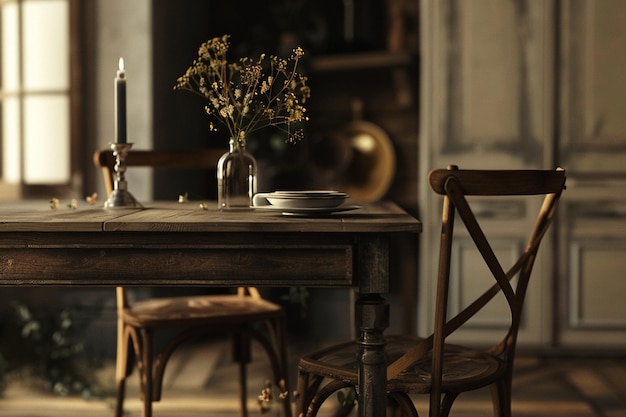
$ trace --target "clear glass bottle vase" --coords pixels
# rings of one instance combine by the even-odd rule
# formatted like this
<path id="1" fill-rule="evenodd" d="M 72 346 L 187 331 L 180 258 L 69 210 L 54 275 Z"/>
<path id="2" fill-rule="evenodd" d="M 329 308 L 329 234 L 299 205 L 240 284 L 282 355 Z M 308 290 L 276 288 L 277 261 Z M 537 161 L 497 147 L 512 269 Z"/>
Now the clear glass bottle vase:
<path id="1" fill-rule="evenodd" d="M 241 144 L 237 145 L 232 138 L 229 143 L 229 152 L 225 153 L 219 160 L 217 166 L 218 200 L 218 210 L 236 210 L 249 209 L 252 205 L 252 200 L 257 191 L 257 165 L 256 160 L 253 155 L 246 151 L 245 144 Z"/>

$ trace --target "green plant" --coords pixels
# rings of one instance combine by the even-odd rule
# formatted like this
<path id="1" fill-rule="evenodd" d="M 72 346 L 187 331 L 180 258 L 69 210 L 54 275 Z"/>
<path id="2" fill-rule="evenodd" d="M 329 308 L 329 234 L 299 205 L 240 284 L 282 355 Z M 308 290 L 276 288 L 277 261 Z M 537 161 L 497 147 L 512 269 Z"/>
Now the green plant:
<path id="1" fill-rule="evenodd" d="M 71 310 L 54 311 L 50 309 L 32 309 L 24 303 L 16 302 L 13 307 L 13 319 L 3 324 L 0 364 L 0 377 L 5 376 L 0 383 L 0 387 L 5 387 L 7 377 L 13 373 L 21 377 L 29 376 L 42 381 L 45 389 L 59 395 L 81 395 L 87 398 L 103 394 L 95 381 L 93 373 L 101 364 L 96 360 L 86 358 L 85 345 L 81 337 L 89 322 L 77 320 Z"/>

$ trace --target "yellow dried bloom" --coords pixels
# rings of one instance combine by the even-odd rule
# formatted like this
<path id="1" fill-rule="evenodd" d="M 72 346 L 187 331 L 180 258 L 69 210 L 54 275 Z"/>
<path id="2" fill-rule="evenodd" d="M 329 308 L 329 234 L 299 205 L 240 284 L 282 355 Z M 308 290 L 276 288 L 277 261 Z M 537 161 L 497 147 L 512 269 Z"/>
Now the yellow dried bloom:
<path id="1" fill-rule="evenodd" d="M 301 129 L 294 133 L 292 129 L 292 124 L 306 121 L 304 104 L 310 97 L 310 89 L 307 84 L 307 78 L 298 72 L 298 64 L 305 54 L 301 47 L 295 48 L 289 59 L 282 59 L 272 55 L 261 54 L 257 60 L 246 57 L 230 62 L 227 57 L 230 44 L 230 35 L 226 35 L 208 40 L 199 47 L 197 57 L 183 75 L 177 79 L 174 89 L 188 90 L 198 94 L 207 99 L 205 112 L 217 122 L 226 126 L 232 138 L 238 138 L 237 143 L 245 143 L 245 135 L 269 126 L 279 127 L 286 133 L 288 142 L 295 142 L 302 139 Z M 211 120 L 210 129 L 215 131 L 215 126 Z"/>

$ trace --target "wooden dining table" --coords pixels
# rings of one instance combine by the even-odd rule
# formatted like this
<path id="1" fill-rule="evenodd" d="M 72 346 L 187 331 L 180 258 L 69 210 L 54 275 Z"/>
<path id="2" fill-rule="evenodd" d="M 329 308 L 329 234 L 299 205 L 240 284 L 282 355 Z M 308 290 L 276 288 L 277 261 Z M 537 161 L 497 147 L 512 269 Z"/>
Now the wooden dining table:
<path id="1" fill-rule="evenodd" d="M 389 306 L 383 295 L 389 291 L 389 243 L 395 233 L 420 233 L 421 223 L 391 202 L 364 204 L 354 210 L 324 215 L 285 215 L 280 211 L 264 209 L 222 212 L 211 202 L 203 205 L 197 202 L 146 202 L 139 207 L 112 209 L 80 202 L 75 209 L 62 202 L 55 209 L 45 200 L 0 203 L 0 286 L 140 286 L 191 286 L 352 287 L 356 289 L 355 317 L 359 331 L 359 416 L 364 417 L 384 417 L 386 410 L 386 366 L 383 333 L 389 323 Z"/>

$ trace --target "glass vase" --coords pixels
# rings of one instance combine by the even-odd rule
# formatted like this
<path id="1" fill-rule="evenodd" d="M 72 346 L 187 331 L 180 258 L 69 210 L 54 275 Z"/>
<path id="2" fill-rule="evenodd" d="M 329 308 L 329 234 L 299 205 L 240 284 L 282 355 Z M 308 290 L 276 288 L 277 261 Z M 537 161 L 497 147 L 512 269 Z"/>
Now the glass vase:
<path id="1" fill-rule="evenodd" d="M 246 151 L 244 143 L 236 144 L 232 138 L 229 144 L 229 151 L 219 159 L 217 167 L 218 199 L 218 210 L 237 210 L 250 209 L 252 205 L 252 200 L 257 191 L 257 162 L 253 155 Z"/>

